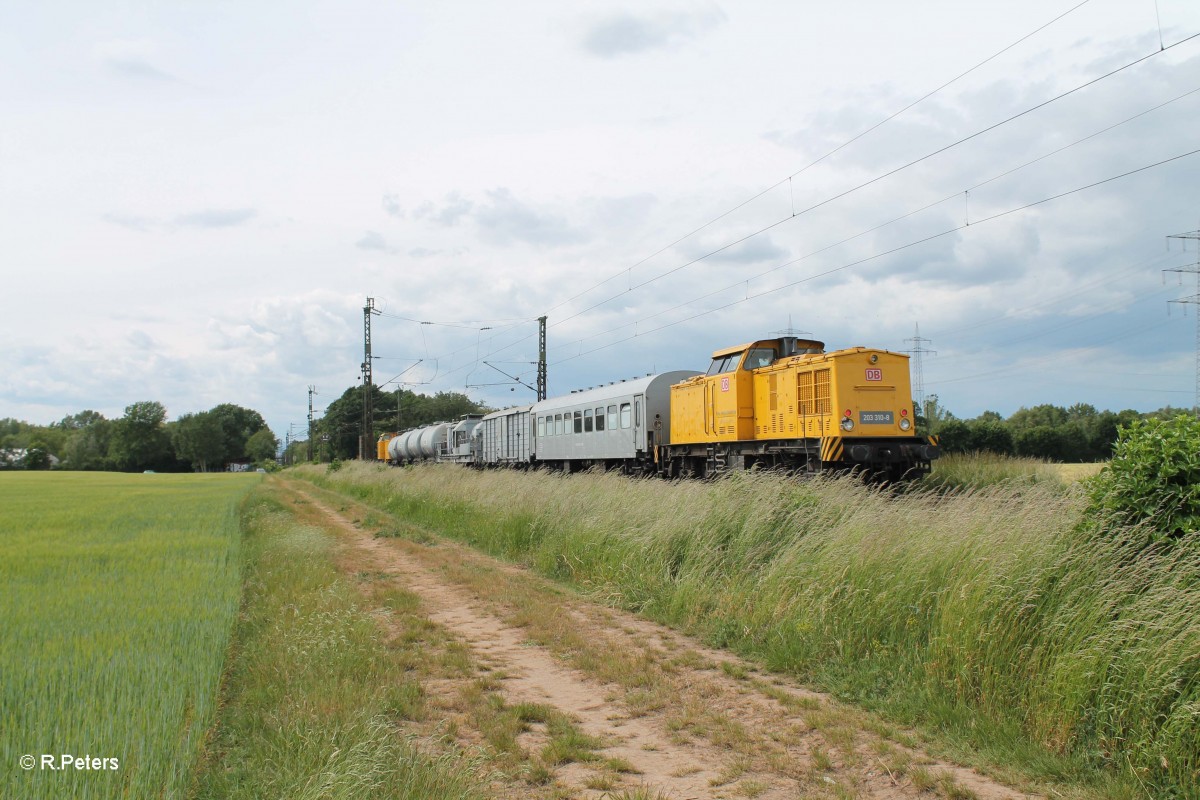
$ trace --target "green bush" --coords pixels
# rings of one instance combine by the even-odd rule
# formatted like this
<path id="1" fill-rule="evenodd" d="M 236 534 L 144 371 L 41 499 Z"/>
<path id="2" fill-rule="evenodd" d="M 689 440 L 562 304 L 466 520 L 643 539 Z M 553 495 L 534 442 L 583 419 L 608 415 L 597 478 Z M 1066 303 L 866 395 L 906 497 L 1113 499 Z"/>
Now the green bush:
<path id="1" fill-rule="evenodd" d="M 1180 415 L 1170 419 L 1136 420 L 1120 431 L 1111 463 L 1090 482 L 1091 509 L 1092 513 L 1125 525 L 1143 526 L 1155 539 L 1174 538 L 1195 533 L 1200 526 L 1200 420 L 1188 415 Z"/>

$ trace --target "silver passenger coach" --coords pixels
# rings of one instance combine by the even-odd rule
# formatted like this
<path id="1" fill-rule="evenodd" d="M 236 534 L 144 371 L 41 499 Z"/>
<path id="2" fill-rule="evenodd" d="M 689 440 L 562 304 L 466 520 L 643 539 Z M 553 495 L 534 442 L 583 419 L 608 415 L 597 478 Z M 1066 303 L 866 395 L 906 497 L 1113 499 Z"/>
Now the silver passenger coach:
<path id="1" fill-rule="evenodd" d="M 538 463 L 574 470 L 597 465 L 633 467 L 653 462 L 653 447 L 670 441 L 669 397 L 671 385 L 698 374 L 694 371 L 672 371 L 607 385 L 537 402 L 529 410 L 534 437 L 533 457 Z"/>

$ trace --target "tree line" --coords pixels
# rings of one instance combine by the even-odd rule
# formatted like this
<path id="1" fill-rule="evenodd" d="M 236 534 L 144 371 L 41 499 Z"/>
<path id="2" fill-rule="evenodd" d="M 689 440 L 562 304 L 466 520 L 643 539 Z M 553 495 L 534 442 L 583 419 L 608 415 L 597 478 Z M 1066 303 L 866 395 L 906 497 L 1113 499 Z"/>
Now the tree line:
<path id="1" fill-rule="evenodd" d="M 230 463 L 257 464 L 274 463 L 278 442 L 259 412 L 232 404 L 220 404 L 207 411 L 186 414 L 168 423 L 166 407 L 155 401 L 140 401 L 127 406 L 122 417 L 110 420 L 97 411 L 85 410 L 44 427 L 8 418 L 0 421 L 0 468 L 95 470 L 138 471 L 221 471 Z"/>
<path id="2" fill-rule="evenodd" d="M 126 407 L 123 417 L 110 420 L 94 410 L 84 410 L 44 427 L 9 418 L 0 419 L 0 468 L 142 471 L 218 471 L 233 463 L 273 464 L 279 443 L 257 411 L 227 403 L 168 422 L 162 403 L 141 400 Z M 941 448 L 946 453 L 982 451 L 1066 462 L 1089 462 L 1109 459 L 1120 430 L 1141 419 L 1169 419 L 1189 411 L 1166 407 L 1150 413 L 1100 411 L 1086 402 L 1064 407 L 1047 404 L 1023 407 L 1006 418 L 991 410 L 963 420 L 942 406 L 934 394 L 923 407 L 914 402 L 918 433 L 938 435 Z M 375 433 L 397 432 L 441 421 L 455 421 L 465 414 L 486 414 L 493 409 L 453 391 L 426 395 L 403 389 L 388 392 L 372 385 Z M 358 457 L 362 427 L 363 387 L 359 385 L 346 389 L 314 424 L 313 459 L 325 461 Z M 291 442 L 284 456 L 286 464 L 308 460 L 309 442 Z"/>
<path id="3" fill-rule="evenodd" d="M 1078 403 L 1066 408 L 1049 404 L 1021 408 L 1005 419 L 996 411 L 986 411 L 972 419 L 960 419 L 941 405 L 935 394 L 926 401 L 924 413 L 920 413 L 920 405 L 914 401 L 919 433 L 937 435 L 942 452 L 952 453 L 984 452 L 1038 458 L 1056 462 L 1075 463 L 1103 461 L 1110 458 L 1120 430 L 1128 427 L 1135 421 L 1146 419 L 1170 419 L 1192 411 L 1166 407 L 1147 414 L 1127 409 L 1119 412 L 1099 411 L 1090 404 Z"/>

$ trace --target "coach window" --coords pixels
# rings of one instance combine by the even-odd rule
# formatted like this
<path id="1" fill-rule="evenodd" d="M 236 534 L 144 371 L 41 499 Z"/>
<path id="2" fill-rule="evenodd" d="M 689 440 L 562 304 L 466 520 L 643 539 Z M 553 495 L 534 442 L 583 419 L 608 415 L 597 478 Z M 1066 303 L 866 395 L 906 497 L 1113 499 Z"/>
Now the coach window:
<path id="1" fill-rule="evenodd" d="M 545 417 L 540 415 L 537 419 L 537 434 L 539 438 L 546 436 L 545 425 Z"/>
<path id="2" fill-rule="evenodd" d="M 556 414 L 554 418 L 554 423 L 555 435 L 562 435 L 564 431 L 562 414 Z"/>
<path id="3" fill-rule="evenodd" d="M 631 404 L 627 403 L 623 403 L 620 407 L 621 428 L 626 429 L 631 428 Z"/>
<path id="4" fill-rule="evenodd" d="M 607 429 L 614 430 L 618 428 L 617 405 L 609 405 L 607 408 Z"/>
<path id="5" fill-rule="evenodd" d="M 587 433 L 593 432 L 594 429 L 593 424 L 593 412 L 590 408 L 584 410 L 583 414 L 584 418 L 584 432 Z"/>
<path id="6" fill-rule="evenodd" d="M 598 432 L 605 430 L 605 421 L 604 408 L 603 407 L 595 409 L 595 430 Z"/>
<path id="7" fill-rule="evenodd" d="M 573 412 L 573 429 L 574 433 L 578 434 L 583 432 L 582 425 L 582 413 L 579 409 Z"/>
<path id="8" fill-rule="evenodd" d="M 634 416 L 635 420 L 635 424 L 640 426 L 642 421 L 641 406 L 640 400 L 635 401 L 635 412 Z"/>

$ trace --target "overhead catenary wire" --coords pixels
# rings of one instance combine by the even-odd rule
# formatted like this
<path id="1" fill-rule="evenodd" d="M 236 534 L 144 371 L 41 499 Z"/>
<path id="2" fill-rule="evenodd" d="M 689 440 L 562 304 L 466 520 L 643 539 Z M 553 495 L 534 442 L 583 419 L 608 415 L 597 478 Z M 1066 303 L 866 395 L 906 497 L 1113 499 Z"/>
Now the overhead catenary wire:
<path id="1" fill-rule="evenodd" d="M 552 363 L 557 364 L 576 359 L 621 343 L 693 320 L 739 304 L 862 264 L 936 239 L 966 229 L 968 225 L 964 224 L 952 228 L 856 261 L 812 275 L 794 282 L 753 294 L 747 292 L 741 299 L 647 330 L 637 332 L 633 335 L 585 351 L 581 349 L 574 355 L 560 359 Z M 1184 158 L 1194 155 L 1200 150 L 1195 150 L 1132 170 L 1083 186 L 977 220 L 972 225 L 982 224 L 1055 200 Z M 873 228 L 797 259 L 788 262 L 751 278 L 752 280 L 826 250 L 910 216 L 945 201 L 944 199 L 916 211 L 907 213 Z M 1195 93 L 1198 89 L 1186 93 L 1148 110 L 1072 143 L 1077 144 L 1174 101 Z M 717 294 L 744 283 L 741 279 L 730 286 L 696 299 L 642 319 L 641 322 Z M 981 186 L 1003 175 L 1010 174 L 1015 171 L 1071 146 L 1067 145 L 1051 153 L 988 179 L 976 186 Z M 500 353 L 534 337 L 535 333 L 525 335 L 506 345 L 491 351 L 491 354 Z M 630 326 L 627 324 L 575 341 L 568 345 L 561 346 L 557 349 L 575 345 L 587 340 L 611 333 Z M 442 375 L 447 376 L 477 365 L 479 361 L 488 357 L 484 355 L 472 363 L 463 365 L 446 371 Z M 471 349 L 467 347 L 452 352 L 456 354 Z M 509 325 L 508 330 L 517 325 Z"/>
<path id="2" fill-rule="evenodd" d="M 382 316 L 401 320 L 424 326 L 453 327 L 469 329 L 475 329 L 482 325 L 495 325 L 514 322 L 518 323 L 532 321 L 528 318 L 510 318 L 493 320 L 443 321 L 436 321 L 422 320 L 385 312 L 377 312 Z"/>
<path id="3" fill-rule="evenodd" d="M 872 125 L 785 178 L 771 185 L 667 245 L 605 279 L 548 309 L 548 314 L 585 295 L 622 275 L 631 274 L 632 270 L 679 244 L 786 183 L 790 184 L 793 179 L 947 88 L 973 72 L 1059 21 L 1091 1 L 1083 0 L 1077 4 L 983 60 L 881 120 Z M 793 205 L 792 216 L 797 216 Z"/>
<path id="4" fill-rule="evenodd" d="M 630 326 L 634 326 L 721 294 L 828 251 L 942 204 L 958 196 L 962 191 L 956 191 L 940 199 L 899 215 L 879 224 L 780 264 L 749 277 L 741 279 L 705 294 L 627 323 L 557 346 L 558 350 L 574 346 L 578 343 L 601 337 Z M 982 187 L 1000 178 L 1008 176 L 1071 148 L 1194 94 L 1200 91 L 1198 87 L 1099 130 L 1015 167 L 1003 171 L 968 188 L 968 192 Z M 969 227 L 969 220 L 964 227 Z"/>
<path id="5" fill-rule="evenodd" d="M 443 372 L 440 368 L 441 361 L 450 359 L 454 356 L 476 349 L 477 345 L 473 344 L 435 356 L 430 356 L 419 360 L 435 363 L 435 375 L 449 375 L 476 364 L 478 360 L 469 364 L 453 368 Z M 516 327 L 523 323 L 537 320 L 522 318 L 513 318 L 517 320 L 511 324 L 497 328 L 467 328 L 472 331 L 493 330 L 497 332 L 502 332 Z M 422 383 L 431 383 L 435 378 L 431 378 Z M 445 327 L 459 327 L 452 324 Z M 408 321 L 417 321 L 409 319 Z"/>
<path id="6" fill-rule="evenodd" d="M 1029 113 L 1050 103 L 1057 99 L 1067 96 L 1069 94 L 1076 92 L 1085 87 L 1093 84 L 1107 77 L 1110 77 L 1115 74 L 1131 67 L 1146 60 L 1157 53 L 1154 53 L 1136 60 L 1124 66 L 1103 75 L 1077 87 L 1054 98 L 1024 111 L 1017 115 L 1015 115 L 1007 120 L 1001 122 L 982 130 L 983 131 L 978 131 L 965 139 L 947 146 L 948 147 L 930 154 L 917 161 L 911 162 L 911 163 L 897 168 L 891 172 L 885 174 L 874 179 L 868 183 L 850 190 L 835 197 L 824 201 L 816 206 L 811 207 L 814 208 L 815 208 L 826 203 L 828 203 L 845 195 L 856 190 L 858 188 L 862 188 L 862 186 L 865 186 L 882 179 L 896 172 L 904 169 L 920 161 L 934 156 L 941 152 L 943 152 L 947 149 L 963 142 L 971 138 L 976 137 L 1005 123 L 1013 120 L 1019 117 Z M 745 241 L 748 237 L 743 237 L 717 250 L 713 251 L 713 253 L 707 254 L 686 264 L 676 268 L 670 272 L 654 277 L 646 281 L 641 282 L 634 286 L 631 279 L 629 286 L 630 287 L 627 291 L 608 299 L 610 300 L 620 296 L 641 287 L 660 279 L 668 274 L 671 274 L 671 272 L 675 272 L 684 267 L 708 257 L 715 253 L 728 248 L 734 246 L 739 243 Z M 1039 158 L 1008 171 L 992 177 L 982 183 L 978 184 L 973 188 L 977 188 L 991 181 L 993 181 L 1012 173 L 1012 172 L 1030 165 L 1038 161 L 1051 156 L 1058 152 L 1060 152 L 1068 147 L 1073 145 L 1068 145 L 1058 149 Z M 660 253 L 668 249 L 676 244 L 685 240 L 696 233 L 712 224 L 712 223 L 726 216 L 741 207 L 745 205 L 745 203 L 743 203 L 726 213 L 716 218 L 708 223 L 685 236 L 677 240 L 670 245 L 657 252 Z M 521 336 L 515 340 L 507 344 L 502 344 L 496 349 L 490 350 L 488 354 L 496 353 L 500 353 L 515 347 L 523 342 L 527 341 L 533 338 L 534 334 L 530 334 Z M 627 341 L 632 338 L 636 338 L 638 336 L 644 336 L 667 327 L 679 324 L 689 320 L 679 320 L 670 324 L 647 330 L 643 330 L 637 331 L 633 337 L 629 337 L 620 341 Z M 612 278 L 610 278 L 597 284 L 581 293 L 578 294 L 552 307 L 552 310 L 560 308 L 573 300 L 578 298 L 609 281 Z M 748 290 L 745 297 L 739 302 L 744 302 L 747 300 L 753 299 L 767 293 L 775 291 L 779 291 L 783 289 L 796 285 L 793 283 L 783 287 L 777 287 L 768 291 L 769 292 L 761 293 L 751 295 Z M 603 301 L 603 302 L 592 306 L 568 317 L 564 319 L 558 320 L 555 321 L 554 325 L 558 325 L 563 323 L 570 319 L 572 319 L 597 307 L 607 301 Z M 872 128 L 865 131 L 837 148 L 824 156 L 822 156 L 822 159 L 826 158 L 831 155 L 838 150 L 847 145 L 851 143 L 867 133 L 872 130 L 880 124 L 884 124 L 881 122 Z M 1174 43 L 1169 46 L 1162 46 L 1160 41 L 1160 52 L 1164 51 L 1177 46 L 1191 40 L 1197 36 L 1193 35 Z M 1086 137 L 1072 144 L 1078 144 L 1079 142 L 1086 141 L 1087 138 L 1091 138 L 1100 134 L 1108 130 L 1117 125 L 1123 124 L 1130 120 L 1126 120 L 1122 122 L 1110 127 L 1091 135 L 1090 137 Z M 443 374 L 447 375 L 474 366 L 473 364 L 466 364 L 449 370 Z M 471 327 L 465 322 L 451 322 L 449 323 L 441 323 L 448 327 Z M 792 217 L 788 217 L 783 219 L 778 222 L 773 224 L 767 228 L 759 231 L 754 234 L 749 234 L 752 236 L 762 233 L 768 230 L 776 225 L 781 224 Z M 411 318 L 399 317 L 399 315 L 390 315 L 412 322 L 418 323 L 435 324 L 427 321 L 412 319 Z M 690 317 L 687 319 L 694 319 L 698 316 L 702 316 L 705 314 L 720 310 L 724 308 L 728 307 L 728 305 L 721 307 L 717 309 L 713 309 L 702 312 L 701 314 Z M 620 275 L 631 274 L 632 268 L 626 268 L 615 274 L 613 277 L 619 277 Z M 1081 3 L 1068 11 L 1053 20 L 1052 21 L 1056 21 L 1067 14 L 1085 4 Z M 980 224 L 996 217 L 991 217 L 981 220 L 975 220 L 971 222 L 974 225 Z M 1129 119 L 1133 119 L 1137 116 L 1141 116 L 1154 110 L 1161 107 L 1161 105 L 1166 105 L 1165 103 L 1155 107 L 1155 109 L 1150 109 Z M 590 350 L 584 353 L 581 349 L 581 352 L 570 358 L 577 358 L 583 355 L 585 355 L 591 352 L 595 352 L 595 350 Z M 945 235 L 953 232 L 956 230 L 961 230 L 963 226 L 936 235 L 939 236 Z M 668 312 L 659 312 L 656 314 L 652 315 L 652 317 L 656 317 L 660 316 L 664 313 L 669 313 L 670 310 L 675 310 L 680 307 L 678 306 L 668 310 Z M 1105 181 L 1099 182 L 1102 183 L 1106 182 L 1109 180 L 1114 180 L 1118 178 L 1123 177 L 1128 174 L 1133 174 L 1131 173 L 1126 173 L 1119 176 L 1114 176 L 1114 177 Z M 453 351 L 453 354 L 457 354 L 466 351 L 472 348 L 460 348 L 459 350 Z M 710 293 L 710 294 L 696 300 L 690 301 L 691 302 L 697 302 L 701 300 L 711 296 L 717 293 Z M 1083 189 L 1090 188 L 1095 185 L 1099 185 L 1099 183 L 1093 184 L 1086 187 L 1079 187 L 1081 188 L 1073 191 L 1082 191 Z M 811 208 L 810 209 L 804 210 L 797 212 L 793 211 L 792 213 L 796 215 L 804 214 L 808 210 L 812 210 Z M 1048 198 L 1044 200 L 1037 202 L 1047 202 L 1048 200 L 1055 199 L 1065 195 L 1057 195 L 1053 198 Z M 1180 96 L 1180 97 L 1174 99 L 1179 99 L 1200 90 L 1198 89 Z M 592 336 L 586 338 L 595 338 L 598 336 L 613 332 L 614 331 L 608 331 L 603 333 Z M 1019 40 L 1012 45 L 1010 45 L 1010 48 L 1034 33 L 1036 33 L 1036 30 L 1033 33 L 1029 34 L 1021 40 Z M 798 175 L 805 170 L 802 169 L 785 180 L 790 181 L 791 177 Z M 1024 208 L 1028 208 L 1030 206 L 1024 206 L 1020 209 L 1013 209 L 1006 213 L 1012 213 L 1016 211 L 1021 210 Z M 653 256 L 651 256 L 644 260 L 634 265 L 635 267 L 640 265 Z M 901 217 L 883 224 L 891 224 L 896 221 L 903 218 Z M 992 59 L 987 59 L 976 66 L 981 66 Z M 907 109 L 916 103 L 914 103 L 897 113 L 897 115 Z M 837 268 L 839 269 L 844 269 L 848 267 L 854 265 L 845 265 L 842 267 Z M 954 82 L 952 81 L 938 88 L 943 88 Z M 809 278 L 804 279 L 806 280 L 810 280 L 816 277 L 820 277 L 819 275 L 817 276 L 812 276 Z M 920 241 L 927 241 L 931 238 L 937 238 L 936 236 L 934 237 L 929 237 Z M 916 242 L 906 246 L 913 246 L 922 242 Z M 895 117 L 896 115 L 893 115 L 886 120 L 883 121 L 885 122 Z M 879 254 L 871 258 L 878 257 L 882 255 L 886 255 L 887 253 Z M 745 282 L 744 280 L 739 280 L 738 283 L 739 285 Z M 615 344 L 619 342 L 614 342 L 609 345 L 605 345 L 605 347 L 611 346 L 611 344 Z M 487 355 L 482 355 L 481 358 L 487 358 Z M 1159 165 L 1155 164 L 1145 168 L 1147 168 Z M 780 184 L 775 184 L 774 188 Z M 627 325 L 620 327 L 629 327 Z M 561 359 L 564 360 L 570 360 L 569 358 L 567 359 Z M 1169 103 L 1174 101 L 1166 101 Z M 633 325 L 637 325 L 636 321 Z M 891 250 L 893 251 L 888 252 L 895 252 L 895 250 Z M 755 276 L 756 278 L 762 276 Z M 1158 162 L 1161 163 L 1167 163 L 1165 162 Z M 854 262 L 857 263 L 863 263 L 861 262 Z M 821 273 L 824 274 L 830 274 L 828 273 Z M 602 348 L 595 348 L 598 349 L 604 349 Z M 560 362 L 553 362 L 556 363 L 562 363 Z M 995 54 L 999 56 L 999 53 Z M 1185 155 L 1191 155 L 1190 153 Z M 1169 161 L 1174 159 L 1168 159 Z M 970 189 L 965 191 L 971 191 Z M 756 196 L 761 196 L 762 192 L 761 194 Z M 1036 205 L 1035 203 L 1030 205 Z M 930 206 L 926 206 L 927 209 Z M 788 263 L 794 263 L 793 261 Z M 613 330 L 619 330 L 619 328 Z M 918 213 L 916 212 L 910 212 L 913 213 Z M 904 249 L 902 248 L 896 248 L 899 249 Z M 485 322 L 483 321 L 477 321 L 480 322 Z M 927 97 L 931 95 L 926 95 Z M 1065 194 L 1070 194 L 1070 192 Z M 807 169 L 808 167 L 803 168 Z M 754 278 L 749 279 L 753 280 Z M 478 363 L 478 360 L 475 362 Z M 965 75 L 966 73 L 962 73 Z"/>
<path id="7" fill-rule="evenodd" d="M 556 327 L 604 305 L 618 298 L 658 281 L 784 224 L 886 179 L 1019 119 L 1142 63 L 1160 54 L 1200 37 L 1200 33 L 1195 33 L 1164 48 L 1136 59 L 999 121 L 900 166 L 894 168 L 799 211 L 795 211 L 752 232 L 649 278 L 624 290 L 592 304 L 581 310 L 556 320 L 550 327 Z"/>
<path id="8" fill-rule="evenodd" d="M 691 316 L 662 325 L 647 331 L 596 347 L 559 360 L 553 363 L 558 364 L 575 359 L 642 336 L 662 330 L 756 299 L 890 255 L 943 237 L 963 230 L 969 227 L 963 224 L 815 274 L 783 285 L 745 296 L 714 308 L 705 310 Z M 972 227 L 994 221 L 1046 203 L 1198 154 L 1200 148 L 1095 182 L 985 217 L 972 223 Z"/>

